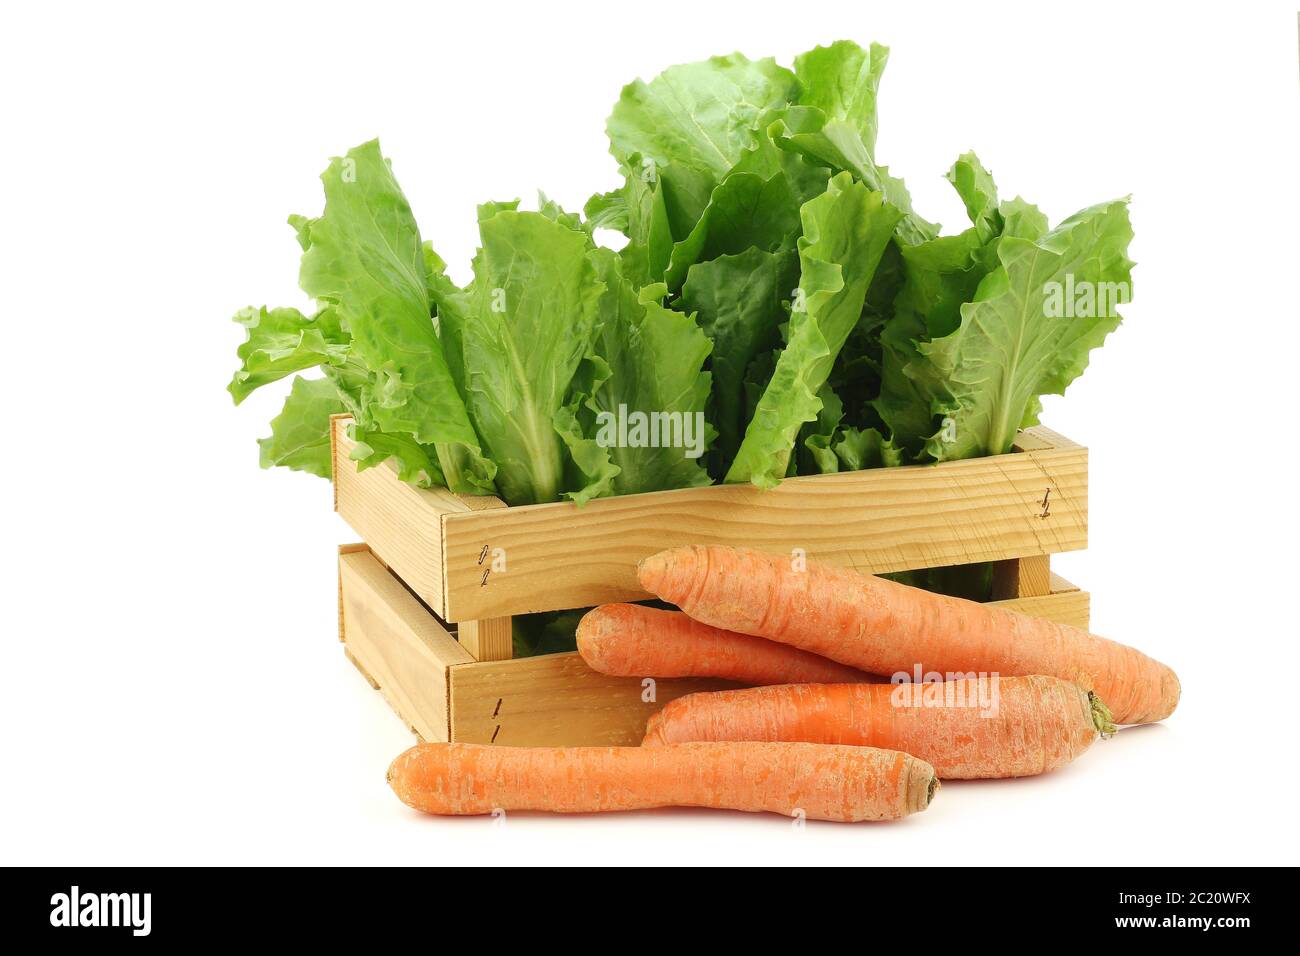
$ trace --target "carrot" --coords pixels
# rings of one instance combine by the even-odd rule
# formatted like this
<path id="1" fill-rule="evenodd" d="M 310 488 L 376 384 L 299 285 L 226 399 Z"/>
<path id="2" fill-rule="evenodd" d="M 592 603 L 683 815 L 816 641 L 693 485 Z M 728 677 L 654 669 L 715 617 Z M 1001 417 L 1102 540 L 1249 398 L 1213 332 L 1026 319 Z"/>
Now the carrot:
<path id="1" fill-rule="evenodd" d="M 627 604 L 611 604 L 595 608 L 582 617 L 576 632 L 577 649 L 590 668 L 607 675 L 666 678 L 687 677 L 718 677 L 750 685 L 797 683 L 871 682 L 874 676 L 784 644 L 720 629 L 695 621 L 682 613 Z"/>
<path id="2" fill-rule="evenodd" d="M 675 745 L 688 741 L 789 741 L 873 747 L 904 751 L 930 763 L 942 779 L 1004 778 L 1034 775 L 1062 767 L 1083 753 L 1099 735 L 1114 732 L 1107 710 L 1097 697 L 1068 681 L 1044 675 L 899 685 L 803 684 L 692 694 L 672 701 L 650 719 L 643 746 Z"/>
<path id="3" fill-rule="evenodd" d="M 388 781 L 402 803 L 427 813 L 453 815 L 487 814 L 497 810 L 539 810 L 567 813 L 634 810 L 673 806 L 694 806 L 792 815 L 801 811 L 807 818 L 847 822 L 894 819 L 926 808 L 939 784 L 931 766 L 909 755 L 869 748 L 792 743 L 694 743 L 658 748 L 622 747 L 536 748 L 441 743 L 416 745 L 402 754 L 389 766 Z"/>
<path id="4" fill-rule="evenodd" d="M 794 571 L 788 558 L 749 550 L 710 546 L 691 546 L 658 553 L 642 561 L 638 570 L 640 585 L 696 619 L 712 625 L 789 644 L 872 673 L 890 674 L 920 669 L 965 675 L 981 671 L 1012 675 L 1046 674 L 1075 682 L 1103 698 L 1119 723 L 1144 723 L 1167 718 L 1178 702 L 1181 687 L 1173 670 L 1133 649 L 1080 629 L 991 606 L 927 592 L 847 569 L 808 562 L 805 570 Z"/>

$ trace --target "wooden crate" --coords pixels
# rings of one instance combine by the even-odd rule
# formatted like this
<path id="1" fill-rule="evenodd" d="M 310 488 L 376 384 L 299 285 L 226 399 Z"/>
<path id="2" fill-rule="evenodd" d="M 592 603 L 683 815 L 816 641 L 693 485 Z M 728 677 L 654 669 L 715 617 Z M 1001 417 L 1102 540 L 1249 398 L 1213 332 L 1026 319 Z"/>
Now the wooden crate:
<path id="1" fill-rule="evenodd" d="M 592 672 L 574 653 L 511 660 L 510 618 L 517 614 L 647 598 L 634 579 L 637 560 L 664 548 L 689 543 L 744 545 L 780 553 L 802 548 L 808 557 L 878 573 L 987 561 L 995 562 L 994 596 L 998 604 L 1087 628 L 1089 595 L 1051 573 L 1049 554 L 1084 548 L 1087 540 L 1087 450 L 1040 426 L 1022 433 L 1012 454 L 965 461 L 789 479 L 769 492 L 747 486 L 717 486 L 595 500 L 581 508 L 566 502 L 511 508 L 493 497 L 460 497 L 443 489 L 421 490 L 401 482 L 387 464 L 359 472 L 351 459 L 346 416 L 337 417 L 332 430 L 336 509 L 367 542 L 339 550 L 340 635 L 349 657 L 420 738 L 527 745 L 635 744 L 652 712 L 681 694 L 729 685 L 719 681 L 612 678 Z"/>
<path id="2" fill-rule="evenodd" d="M 687 693 L 737 686 L 721 680 L 687 679 L 646 680 L 605 676 L 590 670 L 575 652 L 499 661 L 477 661 L 457 639 L 456 629 L 442 622 L 365 544 L 341 546 L 339 557 L 340 635 L 348 657 L 420 739 L 525 746 L 552 745 L 633 745 L 639 743 L 650 715 L 671 700 Z M 999 605 L 1086 628 L 1089 614 L 1089 595 L 1054 575 L 1047 594 L 997 601 Z"/>

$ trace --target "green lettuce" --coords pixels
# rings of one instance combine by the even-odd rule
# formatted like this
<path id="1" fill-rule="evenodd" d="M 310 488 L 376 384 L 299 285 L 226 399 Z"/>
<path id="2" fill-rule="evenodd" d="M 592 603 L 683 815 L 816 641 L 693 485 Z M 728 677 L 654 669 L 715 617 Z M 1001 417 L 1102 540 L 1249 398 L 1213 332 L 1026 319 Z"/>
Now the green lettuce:
<path id="1" fill-rule="evenodd" d="M 801 211 L 803 234 L 798 242 L 801 275 L 788 340 L 726 476 L 727 482 L 750 481 L 761 487 L 770 487 L 786 474 L 795 439 L 803 423 L 815 420 L 822 404 L 816 395 L 827 379 L 839 351 L 860 318 L 869 284 L 901 213 L 884 202 L 882 194 L 873 192 L 844 172 L 831 180 L 824 195 L 806 203 Z"/>
<path id="2" fill-rule="evenodd" d="M 330 416 L 344 412 L 345 408 L 332 382 L 326 379 L 309 380 L 296 375 L 281 413 L 271 421 L 272 435 L 259 441 L 261 467 L 283 466 L 328 478 L 331 474 Z"/>
<path id="3" fill-rule="evenodd" d="M 795 73 L 802 86 L 797 108 L 788 109 L 770 131 L 780 147 L 796 151 L 812 162 L 838 171 L 849 171 L 873 190 L 882 192 L 888 201 L 902 213 L 897 226 L 900 239 L 909 245 L 924 241 L 938 234 L 938 226 L 925 220 L 912 210 L 909 194 L 902 180 L 889 175 L 888 169 L 877 165 L 874 154 L 878 125 L 876 104 L 879 83 L 888 59 L 888 48 L 873 43 L 868 51 L 849 41 L 840 41 L 830 46 L 817 48 L 795 59 Z"/>
<path id="4" fill-rule="evenodd" d="M 1086 367 L 1089 355 L 1122 320 L 1116 307 L 1131 296 L 1131 263 L 1126 250 L 1133 235 L 1125 200 L 1099 204 L 1075 214 L 1038 240 L 1008 235 L 997 246 L 998 266 L 981 281 L 972 301 L 961 306 L 961 323 L 951 334 L 920 344 L 914 377 L 923 384 L 936 413 L 947 423 L 926 442 L 925 451 L 934 461 L 1008 453 L 1018 430 L 1038 423 L 1039 395 L 1061 393 Z M 1065 298 L 1072 289 L 1093 290 L 1091 300 L 1081 293 L 1071 301 Z M 1052 310 L 1053 289 L 1060 289 L 1061 309 Z M 941 389 L 929 384 L 942 381 Z"/>
<path id="5" fill-rule="evenodd" d="M 350 337 L 333 311 L 327 308 L 308 318 L 294 308 L 256 309 L 249 307 L 236 314 L 235 320 L 247 329 L 247 340 L 236 352 L 242 364 L 227 387 L 237 404 L 258 388 L 299 371 L 344 361 L 350 350 Z"/>
<path id="6" fill-rule="evenodd" d="M 366 427 L 354 422 L 349 427 L 349 432 L 355 443 L 351 455 L 360 471 L 389 462 L 396 470 L 399 479 L 425 488 L 446 484 L 434 447 L 421 445 L 408 435 L 389 433 Z"/>
<path id="7" fill-rule="evenodd" d="M 597 250 L 594 257 L 606 288 L 600 303 L 599 330 L 593 347 L 608 373 L 597 383 L 587 402 L 599 438 L 617 472 L 612 485 L 617 495 L 711 483 L 702 456 L 714 434 L 704 421 L 705 404 L 710 394 L 711 375 L 702 369 L 713 345 L 692 316 L 663 306 L 666 289 L 661 283 L 638 290 L 623 276 L 618 256 L 607 250 Z M 655 431 L 647 431 L 639 441 L 625 441 L 622 433 L 638 427 L 637 420 L 629 421 L 628 415 L 644 415 Z"/>
<path id="8" fill-rule="evenodd" d="M 305 244 L 299 283 L 310 296 L 332 307 L 351 332 L 351 351 L 376 377 L 367 401 L 370 416 L 380 431 L 409 436 L 420 445 L 434 445 L 443 459 L 445 476 L 454 491 L 480 493 L 493 491 L 493 463 L 483 456 L 463 399 L 456 388 L 431 317 L 422 243 L 414 218 L 377 141 L 371 141 L 332 161 L 322 177 L 327 201 L 322 216 L 299 225 L 299 237 Z M 453 451 L 461 460 L 452 462 Z"/>
<path id="9" fill-rule="evenodd" d="M 496 494 L 512 505 L 744 481 L 768 488 L 786 477 L 996 454 L 1009 450 L 1017 430 L 1038 421 L 1041 395 L 1063 392 L 1121 318 L 1114 306 L 1129 298 L 1131 232 L 1125 200 L 1087 208 L 1055 228 L 1026 200 L 1001 200 L 993 177 L 972 151 L 959 156 L 946 175 L 970 218 L 968 227 L 947 236 L 914 209 L 906 185 L 877 160 L 878 102 L 889 50 L 840 40 L 797 56 L 790 68 L 736 54 L 678 66 L 624 88 L 606 123 L 617 185 L 591 196 L 580 216 L 540 193 L 536 212 L 522 211 L 518 200 L 485 202 L 477 210 L 481 240 L 470 283 L 461 287 L 421 230 L 376 141 L 332 161 L 324 174 L 325 208 L 320 217 L 289 217 L 302 254 L 300 284 L 316 304 L 307 308 L 247 308 L 235 316 L 245 332 L 228 390 L 237 404 L 256 389 L 316 368 L 318 379 L 296 377 L 261 449 L 262 462 L 328 475 L 330 415 L 348 412 L 358 468 L 388 463 L 405 482 L 472 494 Z M 975 594 L 988 575 L 983 566 L 913 575 L 919 583 Z M 692 427 L 655 444 L 637 414 Z M 536 632 L 525 645 L 559 646 Z"/>
<path id="10" fill-rule="evenodd" d="M 611 153 L 624 165 L 635 156 L 658 167 L 681 166 L 711 173 L 718 182 L 755 143 L 759 119 L 770 110 L 792 102 L 800 86 L 794 74 L 769 59 L 751 61 L 739 53 L 669 68 L 647 84 L 639 79 L 625 87 L 606 124 Z"/>
<path id="11" fill-rule="evenodd" d="M 744 252 L 750 248 L 772 253 L 797 236 L 800 229 L 800 203 L 784 171 L 778 171 L 768 178 L 746 172 L 736 172 L 729 175 L 711 193 L 708 204 L 686 237 L 675 243 L 662 278 L 670 291 L 678 291 L 686 279 L 688 270 L 697 263 Z"/>
<path id="12" fill-rule="evenodd" d="M 503 209 L 480 222 L 481 248 L 473 263 L 474 282 L 462 332 L 466 399 L 474 423 L 495 468 L 495 485 L 510 504 L 521 504 L 555 500 L 565 491 L 581 492 L 583 488 L 565 488 L 566 447 L 556 421 L 580 362 L 590 349 L 601 285 L 589 257 L 586 235 L 542 214 Z"/>
<path id="13" fill-rule="evenodd" d="M 759 356 L 772 352 L 780 343 L 780 325 L 789 318 L 783 303 L 791 297 L 799 275 L 798 256 L 791 252 L 774 253 L 752 248 L 735 255 L 726 255 L 692 266 L 678 301 L 679 309 L 696 314 L 701 328 L 711 342 L 712 404 L 710 419 L 719 436 L 709 471 L 720 477 L 737 454 L 750 415 L 745 386 L 752 365 Z"/>
<path id="14" fill-rule="evenodd" d="M 997 267 L 997 250 L 1005 237 L 1037 238 L 1047 231 L 1047 221 L 1036 208 L 1020 199 L 999 203 L 992 176 L 972 152 L 960 156 L 947 175 L 966 208 L 973 224 L 959 235 L 938 237 L 901 250 L 903 282 L 893 302 L 893 313 L 881 331 L 882 367 L 880 392 L 873 407 L 893 435 L 893 441 L 913 459 L 921 457 L 925 445 L 940 426 L 938 403 L 948 399 L 942 370 L 922 360 L 922 343 L 949 335 L 961 325 L 963 305 L 973 299 L 982 281 Z"/>

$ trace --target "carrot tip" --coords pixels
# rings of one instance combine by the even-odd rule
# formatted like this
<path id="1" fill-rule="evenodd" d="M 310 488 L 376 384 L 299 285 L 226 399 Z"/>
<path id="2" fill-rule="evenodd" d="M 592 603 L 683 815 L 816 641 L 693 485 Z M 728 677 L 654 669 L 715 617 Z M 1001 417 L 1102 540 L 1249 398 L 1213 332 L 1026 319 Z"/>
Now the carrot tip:
<path id="1" fill-rule="evenodd" d="M 1167 674 L 1161 685 L 1164 692 L 1164 699 L 1168 701 L 1168 712 L 1165 716 L 1171 715 L 1176 708 L 1181 698 L 1181 683 L 1175 672 L 1171 669 L 1167 669 Z"/>
<path id="2" fill-rule="evenodd" d="M 649 718 L 641 745 L 653 747 L 666 744 L 667 740 L 663 733 L 664 720 L 661 712 L 657 712 Z"/>
<path id="3" fill-rule="evenodd" d="M 926 802 L 925 806 L 928 807 L 932 801 L 935 794 L 940 788 L 940 782 L 938 776 L 933 776 L 927 789 Z"/>
<path id="4" fill-rule="evenodd" d="M 641 587 L 657 595 L 667 575 L 669 568 L 668 552 L 660 552 L 642 559 L 637 565 L 637 576 Z"/>

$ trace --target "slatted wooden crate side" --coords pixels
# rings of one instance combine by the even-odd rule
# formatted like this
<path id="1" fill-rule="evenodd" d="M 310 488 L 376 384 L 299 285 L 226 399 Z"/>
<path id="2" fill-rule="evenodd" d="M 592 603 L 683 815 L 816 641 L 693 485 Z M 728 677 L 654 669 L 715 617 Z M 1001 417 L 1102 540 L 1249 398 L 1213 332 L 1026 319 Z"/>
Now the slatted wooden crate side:
<path id="1" fill-rule="evenodd" d="M 480 662 L 450 667 L 450 724 L 452 741 L 520 746 L 589 745 L 621 746 L 640 743 L 649 717 L 670 701 L 690 693 L 742 686 L 731 682 L 702 678 L 645 680 L 640 678 L 613 677 L 592 671 L 575 651 L 499 662 Z"/>
<path id="2" fill-rule="evenodd" d="M 337 415 L 331 419 L 331 447 L 335 510 L 390 567 L 427 603 L 445 618 L 441 515 L 450 510 L 463 510 L 456 497 L 443 489 L 420 489 L 398 479 L 391 461 L 363 471 L 349 457 L 356 443 L 346 435 L 351 416 Z"/>
<path id="3" fill-rule="evenodd" d="M 340 628 L 348 656 L 405 722 L 423 740 L 449 740 L 449 694 L 448 667 L 475 660 L 376 557 L 363 549 L 340 553 L 339 562 L 341 619 Z"/>
<path id="4" fill-rule="evenodd" d="M 635 583 L 635 565 L 641 558 L 662 548 L 689 543 L 741 544 L 781 553 L 801 548 L 809 557 L 876 573 L 984 561 L 999 562 L 994 584 L 996 597 L 1047 593 L 1049 554 L 1087 546 L 1087 450 L 1042 426 L 1020 433 L 1013 454 L 964 461 L 788 479 L 769 492 L 746 485 L 723 485 L 596 500 L 581 508 L 569 502 L 510 508 L 494 497 L 457 496 L 444 489 L 419 490 L 399 481 L 389 464 L 359 472 L 350 457 L 355 444 L 347 435 L 348 416 L 337 416 L 332 427 L 336 509 L 415 593 L 444 620 L 461 624 L 461 644 L 479 660 L 509 659 L 511 615 L 648 597 Z"/>
<path id="5" fill-rule="evenodd" d="M 345 546 L 340 553 L 341 632 L 348 656 L 421 740 L 524 745 L 634 745 L 640 741 L 648 718 L 670 700 L 687 693 L 735 685 L 715 680 L 689 679 L 654 681 L 654 700 L 645 700 L 647 687 L 641 679 L 611 677 L 592 672 L 575 652 L 496 662 L 476 662 L 445 628 L 365 546 Z M 1051 593 L 995 602 L 1000 606 L 1088 628 L 1089 594 L 1052 575 Z"/>
<path id="6" fill-rule="evenodd" d="M 637 561 L 658 550 L 685 544 L 742 545 L 781 554 L 800 548 L 811 558 L 875 573 L 1039 556 L 1087 547 L 1087 449 L 1032 429 L 1025 438 L 1031 450 L 987 458 L 787 479 L 774 489 L 761 490 L 749 485 L 721 485 L 594 500 L 584 506 L 556 503 L 442 517 L 447 619 L 462 620 L 647 598 L 634 579 Z M 506 572 L 484 574 L 481 555 L 498 552 L 505 560 Z"/>
<path id="7" fill-rule="evenodd" d="M 420 598 L 446 620 L 441 516 L 448 514 L 507 507 L 502 500 L 489 496 L 456 496 L 445 489 L 418 489 L 400 480 L 390 462 L 360 472 L 350 457 L 356 443 L 347 434 L 350 415 L 336 415 L 331 418 L 331 444 L 335 510 L 349 523 Z M 511 657 L 511 619 L 507 616 L 466 621 L 459 636 L 462 645 L 478 660 L 499 660 Z"/>

